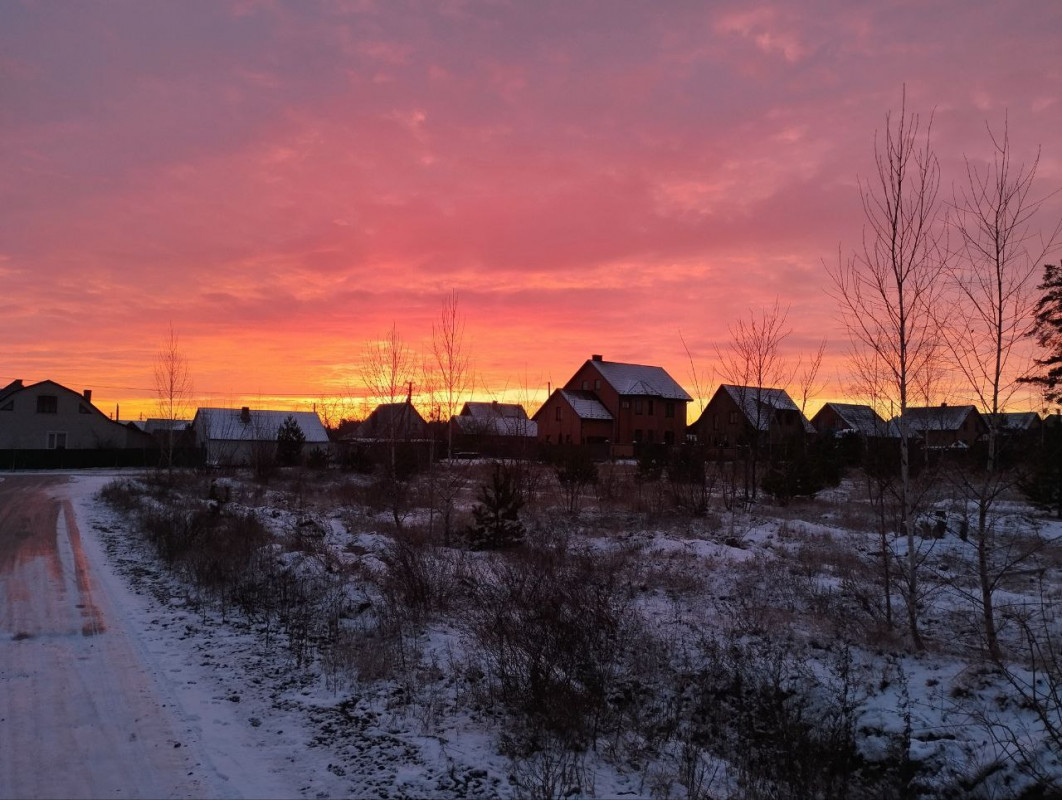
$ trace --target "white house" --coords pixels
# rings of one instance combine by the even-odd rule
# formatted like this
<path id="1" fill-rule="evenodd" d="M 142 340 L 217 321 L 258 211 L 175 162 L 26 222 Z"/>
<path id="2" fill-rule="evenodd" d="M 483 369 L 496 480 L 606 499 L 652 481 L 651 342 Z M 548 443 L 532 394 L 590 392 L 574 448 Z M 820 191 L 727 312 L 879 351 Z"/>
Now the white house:
<path id="1" fill-rule="evenodd" d="M 31 450 L 95 450 L 149 447 L 150 439 L 141 432 L 110 419 L 91 403 L 91 389 L 80 393 L 49 380 L 27 385 L 18 379 L 0 389 L 0 450 L 22 451 Z"/>
<path id="2" fill-rule="evenodd" d="M 251 410 L 248 406 L 239 409 L 219 408 L 198 408 L 192 423 L 198 446 L 205 449 L 207 463 L 214 465 L 248 465 L 256 463 L 263 456 L 274 457 L 278 433 L 288 416 L 294 418 L 305 438 L 303 453 L 308 454 L 315 450 L 330 451 L 330 441 L 317 413 L 275 410 Z"/>

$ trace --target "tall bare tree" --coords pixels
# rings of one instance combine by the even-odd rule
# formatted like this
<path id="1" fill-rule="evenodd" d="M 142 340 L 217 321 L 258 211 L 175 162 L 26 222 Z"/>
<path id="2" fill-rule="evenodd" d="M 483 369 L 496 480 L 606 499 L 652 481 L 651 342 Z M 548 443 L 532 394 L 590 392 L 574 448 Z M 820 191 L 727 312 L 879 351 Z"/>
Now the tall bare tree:
<path id="1" fill-rule="evenodd" d="M 165 422 L 165 430 L 161 441 L 163 462 L 167 468 L 168 472 L 172 473 L 176 435 L 176 428 L 179 421 L 187 419 L 191 410 L 193 387 L 187 360 L 181 348 L 179 338 L 171 325 L 166 339 L 156 354 L 154 365 L 154 377 L 157 413 Z"/>
<path id="2" fill-rule="evenodd" d="M 939 201 L 940 168 L 930 141 L 932 119 L 925 129 L 923 137 L 918 115 L 907 112 L 905 91 L 899 115 L 886 114 L 884 136 L 875 135 L 875 176 L 859 183 L 865 219 L 862 247 L 829 270 L 852 345 L 862 359 L 878 362 L 887 382 L 883 388 L 899 412 L 900 454 L 900 527 L 907 543 L 906 586 L 907 614 L 912 642 L 917 649 L 924 647 L 918 623 L 918 556 L 914 533 L 914 492 L 911 485 L 909 419 L 906 413 L 912 388 L 928 383 L 927 376 L 939 366 L 934 358 L 937 333 L 934 313 L 943 288 L 942 276 L 946 263 L 945 221 Z"/>
<path id="3" fill-rule="evenodd" d="M 1030 365 L 1030 357 L 1021 346 L 1034 312 L 1036 300 L 1033 288 L 1035 271 L 1059 238 L 1060 224 L 1048 233 L 1034 228 L 1034 218 L 1045 200 L 1032 194 L 1040 153 L 1028 164 L 1014 161 L 1006 120 L 1000 135 L 987 128 L 993 148 L 993 160 L 982 166 L 966 158 L 966 182 L 955 192 L 953 225 L 960 243 L 958 257 L 950 264 L 949 273 L 957 299 L 950 316 L 952 322 L 943 326 L 950 353 L 965 385 L 988 413 L 988 449 L 986 471 L 960 471 L 960 487 L 976 509 L 976 525 L 971 543 L 975 549 L 980 592 L 979 603 L 986 646 L 992 659 L 1001 659 L 994 610 L 994 588 L 998 582 L 995 563 L 1005 551 L 1004 563 L 1010 563 L 1008 542 L 999 542 L 991 516 L 996 500 L 1015 483 L 1015 476 L 1000 460 L 1002 416 Z"/>
<path id="4" fill-rule="evenodd" d="M 1035 274 L 1039 265 L 1054 247 L 1062 230 L 1062 222 L 1057 222 L 1050 231 L 1035 228 L 1034 219 L 1046 199 L 1031 194 L 1039 163 L 1039 151 L 1031 163 L 1015 163 L 1006 120 L 999 135 L 987 128 L 993 148 L 993 160 L 982 166 L 966 158 L 966 181 L 955 191 L 953 224 L 960 243 L 959 256 L 952 263 L 948 271 L 956 291 L 958 312 L 951 315 L 953 323 L 944 327 L 952 358 L 969 390 L 992 416 L 988 418 L 989 436 L 988 471 L 997 467 L 1000 424 L 998 414 L 1005 411 L 1019 386 L 1018 378 L 1029 370 L 1029 357 L 1020 346 L 1029 326 L 1037 300 L 1034 292 Z"/>
<path id="5" fill-rule="evenodd" d="M 450 420 L 469 392 L 471 380 L 470 358 L 465 346 L 465 324 L 458 307 L 458 295 L 455 289 L 445 297 L 439 319 L 432 327 L 432 351 L 439 378 L 440 417 L 447 425 L 447 459 L 453 459 L 453 432 Z"/>

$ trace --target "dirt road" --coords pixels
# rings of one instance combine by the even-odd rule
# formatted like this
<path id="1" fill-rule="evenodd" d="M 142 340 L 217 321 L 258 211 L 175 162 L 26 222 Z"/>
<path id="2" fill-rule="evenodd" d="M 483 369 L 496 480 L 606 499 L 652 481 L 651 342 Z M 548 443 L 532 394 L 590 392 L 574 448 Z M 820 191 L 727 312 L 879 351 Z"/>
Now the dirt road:
<path id="1" fill-rule="evenodd" d="M 66 479 L 59 476 L 5 476 L 0 479 L 0 798 L 59 797 L 183 797 L 215 794 L 206 782 L 197 754 L 179 742 L 173 719 L 142 663 L 136 645 L 98 584 L 85 552 L 72 505 L 65 493 Z"/>

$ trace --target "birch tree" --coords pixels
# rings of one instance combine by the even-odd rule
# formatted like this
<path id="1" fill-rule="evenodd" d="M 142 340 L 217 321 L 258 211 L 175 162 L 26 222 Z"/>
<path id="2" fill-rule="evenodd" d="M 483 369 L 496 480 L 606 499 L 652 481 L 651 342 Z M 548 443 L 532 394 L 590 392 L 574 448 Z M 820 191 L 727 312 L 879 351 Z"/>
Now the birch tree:
<path id="1" fill-rule="evenodd" d="M 178 421 L 186 419 L 190 413 L 193 389 L 188 362 L 180 346 L 179 338 L 171 324 L 168 336 L 156 355 L 154 365 L 154 377 L 157 413 L 167 424 L 161 441 L 163 462 L 167 468 L 168 472 L 172 473 L 175 442 L 175 429 Z"/>
<path id="2" fill-rule="evenodd" d="M 900 456 L 900 528 L 907 545 L 905 589 L 909 630 L 915 649 L 923 649 L 918 616 L 919 585 L 918 580 L 919 557 L 914 536 L 914 491 L 911 483 L 909 418 L 906 413 L 912 388 L 928 383 L 929 373 L 939 367 L 934 357 L 938 333 L 934 313 L 942 291 L 946 254 L 945 220 L 939 200 L 940 166 L 931 146 L 932 120 L 922 129 L 918 115 L 907 112 L 905 92 L 899 114 L 887 113 L 884 133 L 875 135 L 875 174 L 859 183 L 865 223 L 861 247 L 829 270 L 842 316 L 854 348 L 865 357 L 879 363 L 886 382 L 882 388 L 899 410 Z"/>
<path id="3" fill-rule="evenodd" d="M 999 542 L 992 518 L 995 501 L 1015 483 L 1014 473 L 1000 460 L 1002 416 L 1019 387 L 1019 378 L 1029 370 L 1030 357 L 1022 346 L 1037 302 L 1033 290 L 1035 271 L 1058 237 L 1059 225 L 1046 234 L 1034 228 L 1034 220 L 1044 201 L 1032 195 L 1040 153 L 1029 163 L 1015 162 L 1006 121 L 1000 135 L 987 128 L 993 149 L 992 161 L 982 166 L 966 158 L 966 180 L 955 192 L 953 226 L 959 240 L 959 252 L 948 270 L 956 298 L 950 323 L 943 328 L 952 359 L 969 392 L 979 401 L 980 407 L 988 411 L 988 452 L 985 472 L 960 472 L 961 488 L 976 508 L 976 525 L 971 543 L 975 551 L 982 627 L 988 652 L 996 662 L 1002 657 L 997 634 L 994 607 L 994 588 L 998 584 L 1001 554 L 1011 552 L 1006 542 Z"/>

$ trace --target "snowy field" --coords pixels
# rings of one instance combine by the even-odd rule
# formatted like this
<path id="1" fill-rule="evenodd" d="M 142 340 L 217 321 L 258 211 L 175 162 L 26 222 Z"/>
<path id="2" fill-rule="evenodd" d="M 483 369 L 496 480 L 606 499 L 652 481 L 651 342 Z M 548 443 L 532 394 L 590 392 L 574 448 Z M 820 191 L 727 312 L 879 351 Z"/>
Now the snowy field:
<path id="1" fill-rule="evenodd" d="M 1006 661 L 991 665 L 979 633 L 970 544 L 956 535 L 958 505 L 943 489 L 928 506 L 934 522 L 917 541 L 924 591 L 918 602 L 926 650 L 914 653 L 905 634 L 904 599 L 893 586 L 893 625 L 885 617 L 877 534 L 856 481 L 798 505 L 726 509 L 717 499 L 700 515 L 677 509 L 664 489 L 616 473 L 585 489 L 573 513 L 545 470 L 525 476 L 524 544 L 504 551 L 471 551 L 460 542 L 490 465 L 463 464 L 419 480 L 399 496 L 362 475 L 283 471 L 264 484 L 248 474 L 181 476 L 172 489 L 152 477 L 90 473 L 66 476 L 47 485 L 56 531 L 55 557 L 28 552 L 1 565 L 0 720 L 0 753 L 0 797 L 107 796 L 310 797 L 1036 797 L 1057 796 L 1061 771 L 1052 734 L 1062 729 L 1055 658 L 1030 659 L 1028 645 L 1058 647 L 1059 526 L 1012 497 L 996 509 L 1001 544 L 1037 542 L 1017 563 L 1001 566 L 995 597 Z M 905 563 L 905 542 L 889 538 L 890 563 Z M 451 517 L 444 523 L 439 497 L 448 497 Z M 50 585 L 54 598 L 29 602 Z M 11 475 L 3 483 L 40 479 Z"/>

